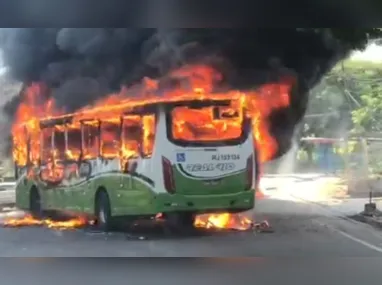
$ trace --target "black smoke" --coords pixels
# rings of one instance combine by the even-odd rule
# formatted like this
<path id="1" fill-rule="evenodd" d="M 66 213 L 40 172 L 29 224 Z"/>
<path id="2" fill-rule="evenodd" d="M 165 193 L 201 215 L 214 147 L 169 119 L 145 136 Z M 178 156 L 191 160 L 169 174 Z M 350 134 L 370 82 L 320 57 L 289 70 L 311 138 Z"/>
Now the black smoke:
<path id="1" fill-rule="evenodd" d="M 161 76 L 173 68 L 192 63 L 208 63 L 218 68 L 224 75 L 224 85 L 231 88 L 244 89 L 255 88 L 261 84 L 274 81 L 284 74 L 291 74 L 296 77 L 297 83 L 292 92 L 292 104 L 288 109 L 280 110 L 272 115 L 271 128 L 280 145 L 279 156 L 289 149 L 294 128 L 301 119 L 305 111 L 308 98 L 308 92 L 337 61 L 347 56 L 352 46 L 338 39 L 330 29 L 298 29 L 294 28 L 272 29 L 177 29 L 89 28 L 53 28 L 23 29 L 2 29 L 0 33 L 0 47 L 3 51 L 4 63 L 9 69 L 9 74 L 14 78 L 27 84 L 34 81 L 43 82 L 53 90 L 52 95 L 60 106 L 65 107 L 67 111 L 75 110 L 111 92 L 118 91 L 122 85 L 131 85 L 141 80 L 144 76 L 155 77 Z M 12 118 L 20 97 L 16 98 L 5 106 L 5 112 Z"/>

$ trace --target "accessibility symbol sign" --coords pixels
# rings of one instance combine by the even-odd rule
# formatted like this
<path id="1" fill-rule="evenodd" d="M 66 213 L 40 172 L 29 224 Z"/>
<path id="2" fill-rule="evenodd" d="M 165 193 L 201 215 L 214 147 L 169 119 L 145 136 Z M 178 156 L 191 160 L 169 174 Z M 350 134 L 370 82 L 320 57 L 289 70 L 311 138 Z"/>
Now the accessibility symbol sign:
<path id="1" fill-rule="evenodd" d="M 184 162 L 186 161 L 185 154 L 186 153 L 177 153 L 176 158 L 177 162 Z"/>

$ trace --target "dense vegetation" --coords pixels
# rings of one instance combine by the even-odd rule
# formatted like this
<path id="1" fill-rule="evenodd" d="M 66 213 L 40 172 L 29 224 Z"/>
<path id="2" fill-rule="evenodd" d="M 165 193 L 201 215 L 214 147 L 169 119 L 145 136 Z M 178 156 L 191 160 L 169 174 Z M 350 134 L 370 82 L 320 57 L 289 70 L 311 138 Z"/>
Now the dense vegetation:
<path id="1" fill-rule="evenodd" d="M 300 141 L 299 148 L 296 154 L 298 161 L 294 166 L 295 171 L 318 169 L 326 168 L 339 170 L 350 167 L 358 171 L 369 168 L 369 173 L 382 173 L 382 167 L 382 67 L 382 62 L 371 62 L 348 60 L 340 63 L 324 76 L 319 84 L 311 90 L 307 113 L 301 125 L 299 136 L 304 137 L 342 138 L 346 141 L 332 144 L 318 143 Z M 323 149 L 326 145 L 330 148 L 329 152 L 335 153 L 327 162 L 323 157 Z M 350 159 L 350 164 L 346 165 L 345 158 Z M 365 147 L 363 139 L 369 139 Z"/>
<path id="2" fill-rule="evenodd" d="M 355 61 L 349 60 L 339 64 L 322 79 L 321 83 L 311 90 L 310 99 L 306 116 L 304 120 L 303 136 L 329 137 L 342 137 L 349 134 L 354 135 L 377 135 L 382 132 L 382 63 Z"/>

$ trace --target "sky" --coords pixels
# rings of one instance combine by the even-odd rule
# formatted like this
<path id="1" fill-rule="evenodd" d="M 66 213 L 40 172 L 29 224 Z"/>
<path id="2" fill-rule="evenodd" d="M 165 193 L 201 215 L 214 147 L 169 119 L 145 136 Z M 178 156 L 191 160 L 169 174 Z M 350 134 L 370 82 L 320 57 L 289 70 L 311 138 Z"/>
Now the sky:
<path id="1" fill-rule="evenodd" d="M 382 62 L 382 46 L 377 46 L 376 44 L 372 43 L 363 51 L 359 51 L 353 52 L 351 56 L 350 55 L 350 59 L 356 60 L 369 61 L 378 62 Z"/>

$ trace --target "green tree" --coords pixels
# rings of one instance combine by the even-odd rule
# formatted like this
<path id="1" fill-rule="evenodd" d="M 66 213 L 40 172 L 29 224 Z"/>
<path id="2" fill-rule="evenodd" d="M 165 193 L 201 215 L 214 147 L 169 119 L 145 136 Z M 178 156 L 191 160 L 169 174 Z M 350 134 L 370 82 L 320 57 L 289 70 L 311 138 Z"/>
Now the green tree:
<path id="1" fill-rule="evenodd" d="M 359 134 L 374 133 L 378 133 L 382 132 L 382 83 L 372 82 L 364 87 L 361 94 L 361 107 L 360 107 L 352 112 L 352 118 L 354 125 L 353 132 Z"/>
<path id="2" fill-rule="evenodd" d="M 303 136 L 340 137 L 352 130 L 356 132 L 373 132 L 382 131 L 382 108 L 382 93 L 382 63 L 377 63 L 347 60 L 333 68 L 311 92 L 310 100 L 307 113 L 304 121 L 305 129 Z"/>
<path id="3" fill-rule="evenodd" d="M 309 103 L 307 112 L 302 125 L 301 137 L 319 137 L 340 138 L 345 136 L 350 132 L 361 134 L 373 132 L 382 132 L 382 64 L 376 63 L 348 60 L 338 65 L 329 72 L 314 89 L 311 90 Z M 314 144 L 307 142 L 300 145 L 301 150 L 305 151 L 309 164 L 313 161 Z"/>

